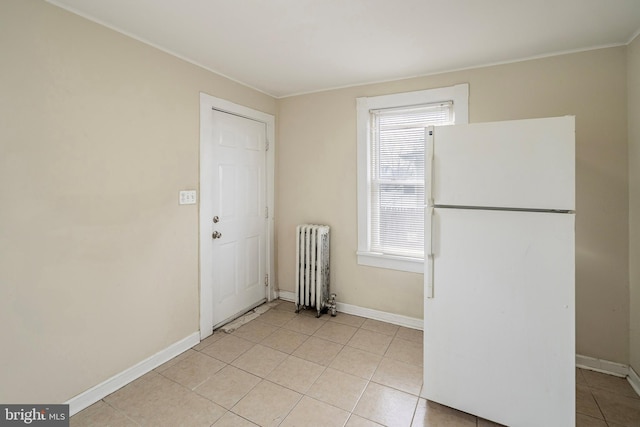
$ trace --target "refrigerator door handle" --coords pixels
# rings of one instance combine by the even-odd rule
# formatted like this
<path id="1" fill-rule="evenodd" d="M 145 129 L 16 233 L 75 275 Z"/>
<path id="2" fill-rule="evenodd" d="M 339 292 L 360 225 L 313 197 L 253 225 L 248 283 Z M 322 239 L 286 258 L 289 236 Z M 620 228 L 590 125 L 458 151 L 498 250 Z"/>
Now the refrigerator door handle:
<path id="1" fill-rule="evenodd" d="M 425 298 L 433 298 L 434 292 L 433 273 L 434 267 L 432 239 L 433 207 L 433 190 L 434 170 L 433 166 L 434 160 L 434 126 L 425 127 L 425 200 L 426 200 L 424 237 L 425 241 L 425 267 L 424 271 L 425 289 Z"/>
<path id="2" fill-rule="evenodd" d="M 426 208 L 425 221 L 425 269 L 424 273 L 425 287 L 425 297 L 430 299 L 434 297 L 434 279 L 433 275 L 434 269 L 434 263 L 432 239 L 433 209 L 432 205 Z"/>
<path id="3" fill-rule="evenodd" d="M 434 203 L 433 198 L 433 190 L 434 170 L 433 166 L 434 160 L 434 126 L 425 127 L 425 169 L 424 173 L 425 183 L 425 198 L 427 206 L 433 206 Z"/>

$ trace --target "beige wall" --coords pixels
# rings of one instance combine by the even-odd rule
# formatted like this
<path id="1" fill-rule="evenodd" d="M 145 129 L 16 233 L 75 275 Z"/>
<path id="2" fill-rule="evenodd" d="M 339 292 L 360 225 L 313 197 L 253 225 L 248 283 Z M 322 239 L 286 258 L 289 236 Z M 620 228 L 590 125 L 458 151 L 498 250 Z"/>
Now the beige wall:
<path id="1" fill-rule="evenodd" d="M 277 111 L 275 100 L 38 0 L 1 0 L 0 11 L 0 203 L 0 402 L 63 402 L 199 330 L 198 269 L 198 206 L 178 206 L 178 190 L 199 188 L 199 91 L 273 114 Z"/>
<path id="2" fill-rule="evenodd" d="M 341 302 L 418 318 L 422 316 L 422 275 L 357 266 L 355 98 L 470 82 L 470 118 L 472 122 L 575 114 L 577 118 L 577 327 L 578 353 L 624 363 L 628 361 L 629 298 L 628 278 L 631 274 L 633 307 L 640 306 L 640 274 L 637 263 L 629 265 L 628 226 L 632 228 L 631 259 L 638 259 L 640 240 L 638 219 L 627 215 L 627 196 L 631 195 L 631 211 L 640 211 L 639 151 L 638 88 L 640 46 L 638 40 L 628 49 L 622 47 L 275 100 L 38 0 L 3 0 L 0 4 L 0 212 L 0 348 L 0 402 L 60 402 L 69 399 L 198 330 L 198 207 L 177 205 L 178 190 L 198 188 L 199 91 L 273 114 L 278 110 L 277 203 L 278 278 L 281 289 L 293 291 L 294 227 L 303 221 L 332 224 L 332 282 Z M 637 327 L 631 333 L 633 367 L 640 371 L 640 339 Z M 631 150 L 629 176 L 627 168 L 626 73 L 629 77 L 629 130 Z"/>
<path id="3" fill-rule="evenodd" d="M 577 258 L 576 275 L 577 351 L 581 354 L 623 363 L 628 363 L 628 325 L 629 321 L 628 282 L 628 206 L 626 87 L 626 47 L 618 47 L 497 66 L 291 97 L 279 100 L 279 134 L 277 168 L 278 253 L 279 286 L 283 290 L 294 291 L 294 230 L 296 224 L 306 222 L 326 223 L 332 226 L 332 284 L 340 302 L 421 318 L 423 293 L 422 275 L 361 266 L 356 264 L 357 233 L 356 202 L 356 97 L 377 95 L 447 86 L 464 82 L 470 83 L 470 122 L 478 122 L 575 114 L 577 131 L 577 207 L 576 234 Z"/>
<path id="4" fill-rule="evenodd" d="M 629 196 L 630 240 L 629 270 L 630 282 L 630 364 L 636 373 L 640 373 L 640 37 L 636 37 L 634 41 L 628 47 L 628 66 L 627 70 L 628 86 L 628 122 L 629 144 Z"/>

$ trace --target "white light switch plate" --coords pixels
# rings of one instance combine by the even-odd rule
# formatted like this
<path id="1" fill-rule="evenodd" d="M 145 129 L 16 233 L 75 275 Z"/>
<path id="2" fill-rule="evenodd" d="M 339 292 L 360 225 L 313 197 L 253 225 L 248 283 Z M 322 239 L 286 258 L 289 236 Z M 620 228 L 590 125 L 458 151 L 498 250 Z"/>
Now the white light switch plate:
<path id="1" fill-rule="evenodd" d="M 197 197 L 196 196 L 196 190 L 183 190 L 179 192 L 179 203 L 180 205 L 191 204 L 196 204 Z"/>

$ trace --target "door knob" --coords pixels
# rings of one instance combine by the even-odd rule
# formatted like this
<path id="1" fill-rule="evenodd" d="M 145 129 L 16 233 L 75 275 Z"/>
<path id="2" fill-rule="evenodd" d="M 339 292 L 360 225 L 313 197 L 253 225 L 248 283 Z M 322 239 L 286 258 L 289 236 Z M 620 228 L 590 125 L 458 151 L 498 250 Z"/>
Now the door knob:
<path id="1" fill-rule="evenodd" d="M 213 218 L 213 222 L 216 223 L 220 222 L 219 221 L 219 217 L 218 216 L 214 216 Z"/>
<path id="2" fill-rule="evenodd" d="M 217 239 L 222 237 L 222 233 L 221 233 L 218 231 L 214 231 L 212 235 L 213 240 L 214 239 Z"/>

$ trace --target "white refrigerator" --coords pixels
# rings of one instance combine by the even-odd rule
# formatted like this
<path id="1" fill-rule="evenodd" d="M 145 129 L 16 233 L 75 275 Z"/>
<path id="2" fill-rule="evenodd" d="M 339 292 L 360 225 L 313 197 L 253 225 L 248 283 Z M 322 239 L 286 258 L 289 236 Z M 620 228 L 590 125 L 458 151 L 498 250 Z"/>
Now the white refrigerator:
<path id="1" fill-rule="evenodd" d="M 575 121 L 573 116 L 426 128 L 426 148 L 425 283 L 424 326 L 424 382 L 422 397 L 508 426 L 575 426 Z"/>

